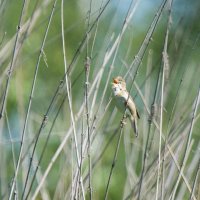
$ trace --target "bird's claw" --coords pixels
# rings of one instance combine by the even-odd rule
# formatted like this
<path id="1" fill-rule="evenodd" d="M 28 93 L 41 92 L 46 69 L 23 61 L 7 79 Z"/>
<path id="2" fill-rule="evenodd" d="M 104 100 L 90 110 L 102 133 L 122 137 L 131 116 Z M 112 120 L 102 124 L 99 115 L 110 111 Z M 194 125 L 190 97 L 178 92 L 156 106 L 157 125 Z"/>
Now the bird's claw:
<path id="1" fill-rule="evenodd" d="M 120 127 L 123 128 L 123 126 L 127 124 L 125 120 L 126 119 L 122 119 L 120 122 Z"/>

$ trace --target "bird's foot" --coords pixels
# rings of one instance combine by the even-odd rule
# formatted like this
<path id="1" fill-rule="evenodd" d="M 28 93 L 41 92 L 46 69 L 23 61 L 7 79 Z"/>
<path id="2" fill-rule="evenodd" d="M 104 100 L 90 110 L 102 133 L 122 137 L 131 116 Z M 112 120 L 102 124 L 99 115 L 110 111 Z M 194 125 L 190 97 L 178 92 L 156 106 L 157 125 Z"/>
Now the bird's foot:
<path id="1" fill-rule="evenodd" d="M 127 118 L 125 118 L 121 120 L 120 123 L 120 127 L 123 128 L 123 126 L 127 124 L 126 119 Z"/>

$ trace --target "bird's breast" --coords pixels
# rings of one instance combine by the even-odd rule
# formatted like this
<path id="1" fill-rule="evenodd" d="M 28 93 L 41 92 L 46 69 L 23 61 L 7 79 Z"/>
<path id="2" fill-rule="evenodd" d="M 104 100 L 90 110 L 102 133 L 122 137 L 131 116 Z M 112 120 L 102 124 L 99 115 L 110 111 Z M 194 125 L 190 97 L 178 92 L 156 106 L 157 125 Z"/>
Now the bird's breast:
<path id="1" fill-rule="evenodd" d="M 125 104 L 126 106 L 126 101 L 128 97 L 128 93 L 127 95 L 126 92 L 122 91 L 117 91 L 119 92 L 114 93 L 114 97 L 115 103 L 117 107 L 122 113 L 124 112 L 126 107 Z"/>

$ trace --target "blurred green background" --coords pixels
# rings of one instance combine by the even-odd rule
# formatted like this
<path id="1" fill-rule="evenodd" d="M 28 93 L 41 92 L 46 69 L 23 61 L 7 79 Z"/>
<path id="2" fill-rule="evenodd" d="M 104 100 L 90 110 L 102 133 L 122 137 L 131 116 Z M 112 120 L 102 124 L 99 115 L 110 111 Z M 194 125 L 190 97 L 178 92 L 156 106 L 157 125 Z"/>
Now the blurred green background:
<path id="1" fill-rule="evenodd" d="M 15 163 L 18 157 L 21 137 L 36 65 L 44 35 L 53 4 L 53 0 L 37 1 L 28 1 L 25 6 L 19 39 L 17 45 L 18 49 L 10 82 L 5 115 L 1 121 L 0 153 L 2 161 L 0 169 L 0 189 L 1 199 L 7 199 L 14 172 L 14 159 Z M 169 116 L 172 114 L 171 132 L 174 133 L 174 138 L 178 138 L 183 131 L 182 127 L 190 124 L 195 100 L 200 82 L 200 68 L 199 64 L 200 46 L 200 32 L 199 13 L 200 1 L 173 0 L 170 22 L 168 52 L 169 69 L 166 71 L 164 97 L 163 131 L 167 133 Z M 61 28 L 61 1 L 58 0 L 55 8 L 39 66 L 25 140 L 24 159 L 20 168 L 18 179 L 19 197 L 23 189 L 25 176 L 32 150 L 31 142 L 35 138 L 56 89 L 65 72 L 64 67 Z M 114 53 L 107 63 L 98 89 L 96 101 L 92 111 L 90 110 L 94 93 L 89 99 L 89 111 L 95 113 L 100 103 L 107 80 L 111 83 L 112 77 L 119 75 L 124 76 L 141 46 L 144 39 L 162 1 L 158 0 L 141 0 L 132 2 L 131 10 L 138 3 L 135 11 L 121 40 L 115 61 L 112 63 Z M 111 182 L 108 199 L 124 199 L 131 189 L 137 184 L 141 171 L 149 117 L 142 100 L 134 85 L 131 90 L 131 94 L 134 98 L 141 117 L 139 124 L 140 133 L 139 140 L 134 137 L 128 124 L 125 128 Z M 110 2 L 100 17 L 97 26 L 95 25 L 89 35 L 88 49 L 91 54 L 91 62 L 89 78 L 90 86 L 101 69 L 106 53 L 111 49 L 114 42 L 121 32 L 131 1 L 127 0 L 115 0 Z M 165 6 L 140 65 L 135 81 L 144 95 L 149 109 L 152 103 L 158 76 L 162 63 L 162 55 L 169 13 Z M 7 73 L 12 57 L 17 29 L 22 8 L 23 1 L 1 0 L 0 5 L 0 88 L 1 106 L 7 78 Z M 64 2 L 64 24 L 67 65 L 71 63 L 87 31 L 88 25 L 88 14 L 91 1 L 81 0 L 69 0 Z M 69 191 L 71 186 L 72 174 L 76 164 L 76 159 L 72 133 L 61 154 L 54 164 L 45 184 L 49 199 L 70 199 Z M 104 115 L 104 111 L 111 95 L 111 89 L 109 84 L 97 117 L 105 116 L 97 123 L 96 134 L 91 146 L 92 164 L 96 159 L 118 125 L 122 115 L 115 111 L 113 102 Z M 42 161 L 40 165 L 40 172 L 43 173 L 68 130 L 71 124 L 71 120 L 68 101 L 66 100 L 55 124 Z M 85 100 L 84 94 L 85 80 L 84 66 L 86 54 L 86 44 L 72 66 L 69 76 L 69 81 L 71 85 L 72 105 L 75 118 Z M 116 136 L 109 145 L 99 162 L 92 171 L 93 195 L 94 199 L 103 199 L 113 157 L 117 143 Z M 44 145 L 50 128 L 59 106 L 66 93 L 65 85 L 60 91 L 49 114 L 47 126 L 42 130 L 36 150 L 35 166 Z M 192 160 L 198 152 L 200 133 L 200 121 L 198 116 L 195 122 L 192 134 L 192 150 L 188 160 Z M 147 166 L 158 154 L 158 136 L 153 125 L 152 132 L 153 147 L 148 158 Z M 80 148 L 81 132 L 86 137 L 86 118 L 84 114 L 76 124 L 78 143 Z M 91 9 L 90 26 L 94 23 L 100 11 L 102 1 L 93 0 Z M 134 169 L 133 182 L 129 188 L 127 185 L 128 174 L 126 164 L 129 159 L 127 155 L 135 156 L 131 165 Z M 159 122 L 160 116 L 159 93 L 156 100 L 157 111 L 155 119 Z M 83 164 L 83 177 L 88 173 L 88 164 L 86 160 Z M 32 195 L 41 177 L 37 177 L 32 189 Z M 173 183 L 166 192 L 166 198 L 170 195 L 173 187 Z M 187 191 L 182 197 L 177 195 L 177 199 L 188 199 Z M 115 66 L 109 78 L 108 76 L 111 63 Z M 130 89 L 132 82 L 129 75 L 126 82 Z M 173 114 L 172 112 L 178 90 L 178 94 Z M 35 168 L 31 166 L 31 177 Z M 195 171 L 192 175 L 191 184 L 195 176 Z M 95 116 L 91 114 L 90 123 Z M 148 195 L 142 199 L 151 199 Z M 134 75 L 136 68 L 130 72 Z M 28 24 L 28 33 L 26 29 L 25 24 Z M 39 194 L 37 199 L 43 199 Z M 14 150 L 14 158 L 12 152 L 12 146 Z M 87 181 L 85 187 L 87 192 Z M 82 122 L 84 127 L 82 132 Z"/>

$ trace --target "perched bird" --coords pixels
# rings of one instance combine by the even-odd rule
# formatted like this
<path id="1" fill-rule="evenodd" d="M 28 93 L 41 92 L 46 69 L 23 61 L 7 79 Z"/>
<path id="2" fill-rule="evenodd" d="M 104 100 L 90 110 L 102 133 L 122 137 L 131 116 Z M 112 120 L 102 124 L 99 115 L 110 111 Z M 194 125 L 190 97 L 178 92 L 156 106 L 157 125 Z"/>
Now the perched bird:
<path id="1" fill-rule="evenodd" d="M 129 114 L 125 116 L 128 117 L 130 119 L 131 125 L 134 130 L 136 137 L 138 136 L 137 119 L 141 117 L 139 115 L 138 113 L 134 102 L 127 90 L 126 87 L 126 83 L 124 79 L 122 77 L 118 76 L 119 77 L 113 78 L 112 87 L 113 92 L 116 105 L 119 110 L 124 114 L 126 107 L 129 112 Z"/>

